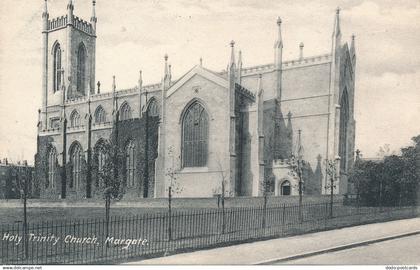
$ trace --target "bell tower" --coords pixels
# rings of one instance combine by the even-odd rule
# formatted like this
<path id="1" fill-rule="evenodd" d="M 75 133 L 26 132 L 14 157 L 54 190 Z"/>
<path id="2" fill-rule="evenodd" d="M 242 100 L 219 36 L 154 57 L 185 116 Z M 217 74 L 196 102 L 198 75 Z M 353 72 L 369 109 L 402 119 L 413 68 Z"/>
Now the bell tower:
<path id="1" fill-rule="evenodd" d="M 94 94 L 95 88 L 95 64 L 96 42 L 96 25 L 97 21 L 95 8 L 96 4 L 96 0 L 92 0 L 92 15 L 89 22 L 82 19 L 74 15 L 74 11 L 75 7 L 72 0 L 68 0 L 66 15 L 50 18 L 47 5 L 47 0 L 44 0 L 44 7 L 42 16 L 43 24 L 42 34 L 43 36 L 43 67 L 41 120 L 43 129 L 48 128 L 48 115 L 53 109 L 49 107 L 60 105 L 63 101 L 63 92 L 66 91 L 65 95 L 66 99 L 71 99 L 88 95 L 88 93 Z M 62 84 L 65 86 L 63 90 Z"/>

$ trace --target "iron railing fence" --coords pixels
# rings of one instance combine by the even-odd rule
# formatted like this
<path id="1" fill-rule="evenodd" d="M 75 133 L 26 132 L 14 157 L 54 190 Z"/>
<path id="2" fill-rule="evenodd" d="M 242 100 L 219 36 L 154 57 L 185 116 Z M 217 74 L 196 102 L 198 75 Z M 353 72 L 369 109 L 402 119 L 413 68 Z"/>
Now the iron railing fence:
<path id="1" fill-rule="evenodd" d="M 395 207 L 358 207 L 339 205 L 333 205 L 333 216 L 330 215 L 329 203 L 318 203 L 319 204 L 286 205 L 263 207 L 251 207 L 220 209 L 173 209 L 170 216 L 167 212 L 146 214 L 127 217 L 111 217 L 108 222 L 104 219 L 88 219 L 73 221 L 48 221 L 35 224 L 27 224 L 26 240 L 23 224 L 6 225 L 1 227 L 0 244 L 0 264 L 92 264 L 111 263 L 164 255 L 170 253 L 220 246 L 249 241 L 279 237 L 380 221 L 415 217 L 420 215 L 420 208 L 415 206 Z"/>

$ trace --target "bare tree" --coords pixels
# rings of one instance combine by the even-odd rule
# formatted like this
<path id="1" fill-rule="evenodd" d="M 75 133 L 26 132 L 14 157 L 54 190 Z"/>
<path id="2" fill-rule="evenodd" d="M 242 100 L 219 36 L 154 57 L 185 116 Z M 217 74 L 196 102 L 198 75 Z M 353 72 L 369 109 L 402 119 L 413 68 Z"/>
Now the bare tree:
<path id="1" fill-rule="evenodd" d="M 27 200 L 29 196 L 28 185 L 31 178 L 31 171 L 27 165 L 28 164 L 24 164 L 24 166 L 17 166 L 13 165 L 11 168 L 12 172 L 12 175 L 15 179 L 16 186 L 20 194 L 20 197 L 23 202 L 23 226 L 24 248 L 25 258 L 28 258 L 28 233 L 27 210 Z"/>
<path id="2" fill-rule="evenodd" d="M 124 192 L 122 186 L 119 182 L 118 172 L 118 168 L 122 165 L 120 161 L 124 154 L 122 150 L 118 148 L 118 146 L 115 142 L 111 141 L 110 143 L 106 143 L 102 145 L 100 150 L 104 154 L 105 158 L 104 162 L 97 175 L 101 184 L 100 185 L 103 194 L 103 198 L 105 202 L 105 212 L 106 232 L 106 236 L 109 236 L 110 212 L 111 204 L 112 200 L 119 201 L 122 197 Z"/>
<path id="3" fill-rule="evenodd" d="M 167 168 L 166 176 L 168 176 L 170 180 L 169 185 L 167 190 L 168 192 L 168 218 L 169 216 L 168 225 L 168 233 L 169 241 L 172 240 L 172 198 L 173 194 L 179 194 L 183 191 L 183 187 L 181 186 L 177 180 L 177 175 L 179 170 L 177 164 L 175 164 L 175 161 L 179 161 L 180 160 L 179 156 L 177 157 L 174 156 L 174 147 L 169 145 L 168 150 L 168 155 L 171 159 L 171 166 Z"/>
<path id="4" fill-rule="evenodd" d="M 229 190 L 226 190 L 226 186 L 229 182 L 228 181 L 228 170 L 224 168 L 221 161 L 219 156 L 216 156 L 216 161 L 220 175 L 220 186 L 219 186 L 215 189 L 213 189 L 213 193 L 220 194 L 221 199 L 222 211 L 222 233 L 225 233 L 226 225 L 225 204 L 225 199 L 226 195 L 229 196 L 233 196 L 233 191 Z"/>
<path id="5" fill-rule="evenodd" d="M 298 180 L 298 184 L 297 186 L 299 194 L 299 221 L 302 222 L 303 220 L 302 206 L 303 202 L 303 184 L 304 184 L 302 171 L 303 167 L 303 148 L 301 142 L 301 130 L 298 131 L 297 155 L 293 154 L 292 154 L 290 159 L 288 163 L 291 169 L 290 174 L 293 178 L 297 178 Z"/>
<path id="6" fill-rule="evenodd" d="M 334 189 L 338 186 L 336 185 L 338 176 L 337 167 L 337 163 L 339 160 L 339 158 L 336 158 L 336 160 L 331 160 L 327 159 L 326 162 L 326 172 L 328 176 L 329 183 L 325 185 L 325 189 L 328 190 L 329 188 L 330 192 L 330 214 L 329 212 L 331 219 L 333 216 L 333 203 Z"/>

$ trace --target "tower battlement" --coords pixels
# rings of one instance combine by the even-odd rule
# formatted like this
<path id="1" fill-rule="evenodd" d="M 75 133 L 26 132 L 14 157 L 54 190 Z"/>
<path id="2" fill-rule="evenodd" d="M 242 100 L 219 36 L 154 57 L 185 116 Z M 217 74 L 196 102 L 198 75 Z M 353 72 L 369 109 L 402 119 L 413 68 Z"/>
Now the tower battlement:
<path id="1" fill-rule="evenodd" d="M 73 23 L 75 28 L 87 34 L 91 35 L 95 35 L 92 24 L 76 16 L 74 16 L 73 19 Z"/>
<path id="2" fill-rule="evenodd" d="M 89 35 L 95 35 L 95 32 L 93 27 L 92 24 L 76 16 L 73 16 L 73 24 L 74 28 L 79 30 Z M 64 16 L 60 16 L 48 21 L 48 27 L 47 31 L 53 31 L 66 27 L 68 23 L 68 16 L 66 15 Z"/>
<path id="3" fill-rule="evenodd" d="M 48 21 L 48 31 L 51 31 L 62 28 L 67 26 L 67 20 L 68 22 L 67 15 L 65 16 L 61 16 Z"/>

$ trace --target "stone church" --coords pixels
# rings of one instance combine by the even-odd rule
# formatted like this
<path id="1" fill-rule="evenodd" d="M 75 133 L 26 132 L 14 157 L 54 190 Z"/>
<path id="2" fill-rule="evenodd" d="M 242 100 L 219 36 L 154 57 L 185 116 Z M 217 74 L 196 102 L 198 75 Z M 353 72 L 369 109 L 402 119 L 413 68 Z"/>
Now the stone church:
<path id="1" fill-rule="evenodd" d="M 334 193 L 345 194 L 347 187 L 347 174 L 353 164 L 355 134 L 354 99 L 356 55 L 353 35 L 350 45 L 341 41 L 339 9 L 337 10 L 332 35 L 331 46 L 324 55 L 304 57 L 302 44 L 299 58 L 291 61 L 282 61 L 283 44 L 280 18 L 272 24 L 276 29 L 273 62 L 244 68 L 241 52 L 235 53 L 235 42 L 230 42 L 231 54 L 227 69 L 222 71 L 212 71 L 203 66 L 202 61 L 179 78 L 172 78 L 168 55 L 164 56 L 162 82 L 144 85 L 140 71 L 138 83 L 131 89 L 116 89 L 115 77 L 112 91 L 101 93 L 100 84 L 95 79 L 97 17 L 95 10 L 96 1 L 92 0 L 92 15 L 89 22 L 74 15 L 74 1 L 68 0 L 66 15 L 50 19 L 46 0 L 42 17 L 43 55 L 42 106 L 39 112 L 36 163 L 36 176 L 42 198 L 102 198 L 105 188 L 110 187 L 121 196 L 128 199 L 166 197 L 170 186 L 177 197 L 212 197 L 223 190 L 230 196 L 261 196 L 266 192 L 276 196 L 297 195 L 297 177 L 293 173 L 293 160 L 299 160 L 302 173 L 304 194 L 323 194 L 331 192 L 326 167 L 327 161 L 334 161 L 337 169 Z"/>

